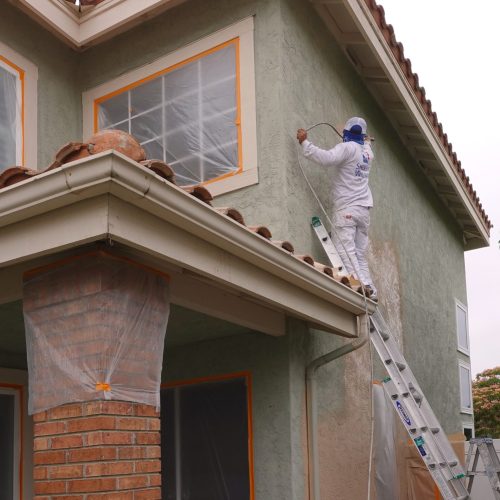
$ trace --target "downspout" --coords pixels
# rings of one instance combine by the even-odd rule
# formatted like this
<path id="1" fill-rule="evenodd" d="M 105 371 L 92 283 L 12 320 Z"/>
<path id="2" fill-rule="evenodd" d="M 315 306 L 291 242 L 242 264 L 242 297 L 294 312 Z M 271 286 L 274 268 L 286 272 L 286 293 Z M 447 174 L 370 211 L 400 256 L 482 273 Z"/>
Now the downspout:
<path id="1" fill-rule="evenodd" d="M 317 444 L 317 415 L 316 392 L 315 376 L 318 368 L 353 351 L 357 350 L 367 343 L 369 339 L 369 319 L 368 314 L 357 315 L 357 324 L 358 336 L 355 340 L 313 360 L 308 365 L 306 369 L 306 408 L 308 455 L 309 483 L 309 500 L 320 500 L 319 462 Z"/>

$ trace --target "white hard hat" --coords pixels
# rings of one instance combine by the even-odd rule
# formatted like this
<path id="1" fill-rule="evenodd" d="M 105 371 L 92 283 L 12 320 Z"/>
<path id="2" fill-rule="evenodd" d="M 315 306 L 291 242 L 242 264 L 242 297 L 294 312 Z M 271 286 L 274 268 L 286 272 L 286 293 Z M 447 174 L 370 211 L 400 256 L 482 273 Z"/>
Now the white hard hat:
<path id="1" fill-rule="evenodd" d="M 355 133 L 360 133 L 364 135 L 366 135 L 367 127 L 366 121 L 362 118 L 358 117 L 352 117 L 347 120 L 344 129 Z M 361 132 L 354 130 L 353 132 L 352 128 L 355 127 L 359 127 L 361 130 Z"/>

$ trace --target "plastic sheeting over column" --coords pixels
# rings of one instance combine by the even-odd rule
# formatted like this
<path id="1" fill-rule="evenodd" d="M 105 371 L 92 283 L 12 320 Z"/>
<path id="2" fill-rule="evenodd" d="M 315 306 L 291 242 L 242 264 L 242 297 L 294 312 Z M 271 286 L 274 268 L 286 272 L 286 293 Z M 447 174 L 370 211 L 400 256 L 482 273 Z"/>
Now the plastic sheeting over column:
<path id="1" fill-rule="evenodd" d="M 169 312 L 168 277 L 124 259 L 100 251 L 71 259 L 25 274 L 23 301 L 29 373 L 29 414 L 67 403 L 103 399 L 134 401 L 159 407 L 160 403 L 159 394 L 164 342 Z"/>

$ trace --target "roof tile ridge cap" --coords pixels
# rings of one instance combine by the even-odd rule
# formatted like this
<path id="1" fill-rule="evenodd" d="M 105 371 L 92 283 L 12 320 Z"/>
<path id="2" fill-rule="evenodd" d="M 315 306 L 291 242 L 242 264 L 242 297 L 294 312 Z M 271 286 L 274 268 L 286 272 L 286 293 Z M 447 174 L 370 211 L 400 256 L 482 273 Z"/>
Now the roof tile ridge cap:
<path id="1" fill-rule="evenodd" d="M 438 137 L 445 148 L 449 156 L 452 163 L 455 167 L 458 160 L 451 147 L 451 143 L 448 142 L 447 134 L 444 133 L 442 125 L 439 121 L 436 113 L 432 109 L 432 104 L 430 100 L 426 98 L 425 88 L 419 85 L 419 78 L 417 73 L 411 72 L 414 81 L 411 81 L 405 71 L 409 64 L 409 69 L 411 69 L 411 63 L 410 59 L 404 57 L 404 47 L 402 43 L 397 41 L 394 29 L 392 25 L 387 23 L 383 6 L 377 4 L 376 0 L 364 0 L 369 8 L 371 13 L 381 30 L 387 31 L 389 35 L 389 39 L 388 43 L 398 52 L 398 62 L 410 85 L 416 93 L 419 99 L 431 125 L 438 123 L 439 132 L 436 131 Z M 473 201 L 476 209 L 489 230 L 493 227 L 485 211 L 479 207 L 479 198 L 476 194 L 472 194 L 473 188 L 471 183 L 467 185 L 463 183 L 463 185 Z M 378 15 L 375 15 L 375 10 Z"/>

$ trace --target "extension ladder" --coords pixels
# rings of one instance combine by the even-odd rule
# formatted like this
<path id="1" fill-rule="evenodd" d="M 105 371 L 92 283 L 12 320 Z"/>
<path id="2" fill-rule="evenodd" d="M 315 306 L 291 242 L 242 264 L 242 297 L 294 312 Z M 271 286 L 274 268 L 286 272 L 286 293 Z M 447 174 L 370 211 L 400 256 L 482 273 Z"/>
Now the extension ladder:
<path id="1" fill-rule="evenodd" d="M 489 438 L 476 438 L 470 440 L 466 464 L 468 481 L 467 488 L 470 494 L 472 488 L 473 482 L 476 475 L 486 475 L 489 480 L 496 500 L 500 500 L 500 461 L 496 452 L 493 439 Z M 479 457 L 481 457 L 485 471 L 477 471 Z M 470 465 L 473 455 L 474 457 L 472 467 Z"/>
<path id="2" fill-rule="evenodd" d="M 383 386 L 408 433 L 439 490 L 444 500 L 466 500 L 471 498 L 469 493 L 465 486 L 465 473 L 454 451 L 415 378 L 387 325 L 379 309 L 370 317 L 370 339 L 384 365 L 389 376 L 383 380 Z M 317 217 L 312 219 L 313 227 L 329 258 L 333 247 L 338 258 L 338 253 L 326 230 Z M 334 267 L 338 267 L 338 261 L 335 259 L 330 261 Z"/>

